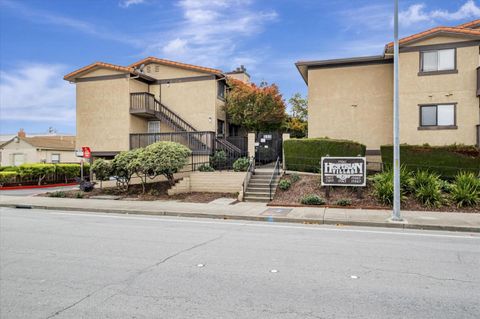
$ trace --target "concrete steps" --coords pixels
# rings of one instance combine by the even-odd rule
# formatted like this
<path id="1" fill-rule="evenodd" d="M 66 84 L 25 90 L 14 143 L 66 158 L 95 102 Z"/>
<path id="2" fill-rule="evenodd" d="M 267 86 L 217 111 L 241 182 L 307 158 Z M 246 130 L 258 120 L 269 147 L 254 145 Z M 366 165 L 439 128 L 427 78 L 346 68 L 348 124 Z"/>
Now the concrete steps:
<path id="1" fill-rule="evenodd" d="M 256 172 L 251 178 L 245 192 L 244 200 L 251 202 L 266 202 L 270 201 L 270 184 L 273 171 L 260 171 Z M 276 176 L 273 180 L 272 187 L 272 197 L 274 196 L 278 183 L 280 179 L 280 176 Z"/>

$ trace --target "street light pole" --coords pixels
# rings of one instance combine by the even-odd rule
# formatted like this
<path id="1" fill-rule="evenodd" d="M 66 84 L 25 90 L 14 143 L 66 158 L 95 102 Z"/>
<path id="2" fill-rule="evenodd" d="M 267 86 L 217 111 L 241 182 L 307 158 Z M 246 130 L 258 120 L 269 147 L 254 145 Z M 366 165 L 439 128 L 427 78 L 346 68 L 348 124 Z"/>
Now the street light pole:
<path id="1" fill-rule="evenodd" d="M 400 157 L 399 134 L 399 42 L 398 33 L 399 29 L 398 22 L 398 0 L 394 0 L 394 89 L 393 131 L 394 129 L 393 135 L 394 143 L 393 148 L 394 154 L 393 158 L 394 180 L 394 197 L 393 210 L 391 220 L 394 221 L 401 221 L 402 219 L 400 209 Z"/>

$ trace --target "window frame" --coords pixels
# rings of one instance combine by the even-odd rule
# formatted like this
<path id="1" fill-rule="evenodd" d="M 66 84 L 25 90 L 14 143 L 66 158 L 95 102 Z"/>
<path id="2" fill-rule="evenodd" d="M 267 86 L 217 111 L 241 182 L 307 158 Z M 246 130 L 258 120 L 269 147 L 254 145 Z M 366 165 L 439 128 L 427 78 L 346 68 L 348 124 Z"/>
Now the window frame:
<path id="1" fill-rule="evenodd" d="M 226 93 L 227 84 L 225 83 L 223 79 L 218 81 L 217 82 L 217 98 L 223 101 L 225 101 Z M 221 86 L 223 89 L 223 95 L 220 94 L 221 90 Z"/>
<path id="2" fill-rule="evenodd" d="M 419 53 L 419 69 L 418 76 L 436 75 L 447 74 L 454 74 L 458 73 L 457 64 L 457 48 L 455 47 L 449 47 L 451 48 L 432 49 L 424 50 L 420 50 Z M 424 72 L 423 67 L 424 53 L 431 52 L 435 52 L 442 51 L 445 50 L 454 50 L 454 68 L 450 70 L 425 71 Z M 437 65 L 438 63 L 438 54 L 437 56 Z"/>
<path id="3" fill-rule="evenodd" d="M 61 163 L 61 154 L 59 153 L 53 153 L 50 155 L 51 159 L 51 163 L 53 164 L 57 164 Z M 54 163 L 53 156 L 58 156 L 58 163 L 56 160 Z"/>
<path id="4" fill-rule="evenodd" d="M 458 128 L 457 123 L 457 102 L 449 102 L 447 103 L 437 103 L 423 104 L 419 104 L 419 121 L 418 130 L 441 130 L 456 129 Z M 440 105 L 452 105 L 454 109 L 453 112 L 454 117 L 453 120 L 454 125 L 438 125 L 438 106 L 442 106 Z M 425 107 L 436 107 L 436 125 L 422 125 L 422 108 Z"/>

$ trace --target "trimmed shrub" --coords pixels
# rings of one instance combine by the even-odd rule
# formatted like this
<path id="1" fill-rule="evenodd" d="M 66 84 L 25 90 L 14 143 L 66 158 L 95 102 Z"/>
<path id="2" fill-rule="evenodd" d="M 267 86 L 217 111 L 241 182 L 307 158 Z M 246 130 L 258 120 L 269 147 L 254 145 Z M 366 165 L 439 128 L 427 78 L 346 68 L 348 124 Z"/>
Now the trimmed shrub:
<path id="1" fill-rule="evenodd" d="M 285 156 L 286 168 L 289 170 L 309 172 L 314 172 L 318 173 L 320 170 L 320 165 L 321 157 L 330 156 L 364 156 L 366 151 L 366 146 L 356 142 L 344 140 L 337 140 L 325 138 L 309 138 L 307 139 L 291 139 L 284 141 L 283 146 Z"/>
<path id="2" fill-rule="evenodd" d="M 309 195 L 304 195 L 301 199 L 301 204 L 308 205 L 323 205 L 325 204 L 325 200 L 318 196 L 319 195 L 311 194 L 307 194 Z"/>
<path id="3" fill-rule="evenodd" d="M 55 167 L 55 173 L 64 175 L 65 181 L 66 183 L 69 179 L 73 179 L 77 177 L 81 176 L 81 166 L 78 164 L 56 164 Z M 84 165 L 84 174 L 88 176 L 88 169 L 85 168 L 85 163 Z"/>
<path id="4" fill-rule="evenodd" d="M 335 202 L 335 205 L 342 206 L 350 206 L 352 204 L 351 200 L 347 199 L 340 199 Z"/>
<path id="5" fill-rule="evenodd" d="M 290 180 L 293 183 L 299 182 L 298 181 L 302 178 L 298 175 L 300 174 L 294 173 L 292 175 L 291 173 Z"/>
<path id="6" fill-rule="evenodd" d="M 204 163 L 205 164 L 201 164 L 198 168 L 198 171 L 203 172 L 212 172 L 216 170 L 208 164 Z"/>
<path id="7" fill-rule="evenodd" d="M 23 164 L 18 167 L 18 171 L 19 175 L 23 178 L 28 178 L 37 179 L 38 181 L 38 185 L 41 185 L 42 181 L 47 177 L 47 175 L 55 173 L 56 169 L 55 165 L 51 164 Z"/>
<path id="8" fill-rule="evenodd" d="M 104 181 L 108 180 L 112 173 L 112 167 L 111 162 L 103 159 L 96 159 L 93 163 L 91 168 L 93 173 L 95 174 L 95 178 L 100 181 L 100 188 L 102 188 L 102 181 Z"/>
<path id="9" fill-rule="evenodd" d="M 210 156 L 210 165 L 216 170 L 225 168 L 227 161 L 227 157 L 225 151 L 221 150 L 215 152 L 214 155 Z"/>
<path id="10" fill-rule="evenodd" d="M 278 186 L 281 190 L 285 191 L 289 189 L 290 188 L 292 184 L 290 180 L 286 179 L 282 179 L 279 183 Z"/>
<path id="11" fill-rule="evenodd" d="M 456 203 L 458 207 L 470 206 L 474 206 L 480 204 L 480 179 L 472 173 L 462 172 L 456 175 L 451 191 L 451 196 L 452 200 Z"/>
<path id="12" fill-rule="evenodd" d="M 126 151 L 118 153 L 111 162 L 112 174 L 115 178 L 117 182 L 117 187 L 125 191 L 128 191 L 130 183 L 132 176 L 136 173 L 137 169 L 136 165 L 133 164 L 137 157 L 138 157 L 138 153 L 133 150 L 131 151 Z"/>
<path id="13" fill-rule="evenodd" d="M 18 173 L 14 171 L 0 171 L 0 186 L 1 186 L 6 184 L 15 183 L 17 179 Z"/>
<path id="14" fill-rule="evenodd" d="M 247 171 L 250 164 L 250 160 L 248 158 L 244 157 L 238 159 L 233 163 L 233 167 L 234 171 L 239 172 L 245 172 Z"/>
<path id="15" fill-rule="evenodd" d="M 0 172 L 11 171 L 15 172 L 17 171 L 17 167 L 13 166 L 0 166 Z"/>
<path id="16" fill-rule="evenodd" d="M 424 169 L 428 169 L 438 174 L 443 177 L 452 178 L 460 171 L 467 171 L 475 173 L 477 176 L 480 172 L 480 151 L 474 146 L 458 145 L 442 146 L 434 147 L 426 145 L 422 146 L 414 145 L 400 145 L 401 163 L 409 170 L 414 171 Z M 381 147 L 382 162 L 387 167 L 391 167 L 393 162 L 393 147 L 389 145 Z"/>
<path id="17" fill-rule="evenodd" d="M 145 147 L 145 164 L 144 170 L 150 172 L 151 177 L 161 175 L 165 176 L 167 178 L 171 185 L 175 185 L 174 174 L 181 170 L 188 163 L 188 159 L 191 154 L 191 150 L 185 146 L 181 144 L 173 142 L 158 142 Z"/>

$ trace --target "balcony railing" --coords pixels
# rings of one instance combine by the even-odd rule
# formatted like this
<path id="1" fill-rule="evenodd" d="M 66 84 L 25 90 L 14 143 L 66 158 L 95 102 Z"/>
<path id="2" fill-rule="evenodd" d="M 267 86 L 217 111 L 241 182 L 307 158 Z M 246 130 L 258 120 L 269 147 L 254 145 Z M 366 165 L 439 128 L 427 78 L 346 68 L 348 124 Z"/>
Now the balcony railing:
<path id="1" fill-rule="evenodd" d="M 195 132 L 179 132 L 157 133 L 144 133 L 130 134 L 130 149 L 134 149 L 147 146 L 156 142 L 165 141 L 176 142 L 186 146 L 191 149 L 194 154 L 205 154 L 209 155 L 213 153 L 215 146 L 215 133 L 207 131 Z"/>

